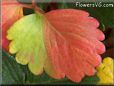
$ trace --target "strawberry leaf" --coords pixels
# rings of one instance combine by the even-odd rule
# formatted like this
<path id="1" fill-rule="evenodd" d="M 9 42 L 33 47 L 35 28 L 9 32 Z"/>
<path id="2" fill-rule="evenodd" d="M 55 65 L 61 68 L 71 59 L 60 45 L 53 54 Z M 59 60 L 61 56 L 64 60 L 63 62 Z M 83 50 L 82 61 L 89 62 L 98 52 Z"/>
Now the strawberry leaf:
<path id="1" fill-rule="evenodd" d="M 104 44 L 100 41 L 104 40 L 104 34 L 98 29 L 99 23 L 97 20 L 92 17 L 89 17 L 89 15 L 87 12 L 80 10 L 68 9 L 64 9 L 62 10 L 54 10 L 45 14 L 42 14 L 38 13 L 29 15 L 24 17 L 18 21 L 8 30 L 8 34 L 7 38 L 12 41 L 11 42 L 9 48 L 10 46 L 10 53 L 15 54 L 16 52 L 16 61 L 21 64 L 25 65 L 28 64 L 30 70 L 33 74 L 38 75 L 42 73 L 44 68 L 47 74 L 56 79 L 60 79 L 65 77 L 66 76 L 71 80 L 75 82 L 80 82 L 85 75 L 89 76 L 93 76 L 95 73 L 95 67 L 99 65 L 101 61 L 101 58 L 99 54 L 101 54 L 105 52 L 105 48 Z"/>
<path id="2" fill-rule="evenodd" d="M 3 50 L 4 48 L 7 52 L 8 50 L 9 41 L 6 39 L 6 35 L 7 31 L 13 23 L 19 19 L 23 16 L 23 12 L 22 7 L 16 0 L 11 1 L 13 0 L 3 0 L 2 3 L 2 13 L 1 11 L 2 15 L 2 44 Z"/>

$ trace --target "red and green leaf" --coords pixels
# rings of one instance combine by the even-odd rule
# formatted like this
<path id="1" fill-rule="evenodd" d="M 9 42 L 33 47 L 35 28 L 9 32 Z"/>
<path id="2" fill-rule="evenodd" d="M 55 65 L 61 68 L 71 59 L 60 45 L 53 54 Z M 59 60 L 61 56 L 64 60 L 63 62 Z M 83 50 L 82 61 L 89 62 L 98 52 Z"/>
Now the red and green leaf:
<path id="1" fill-rule="evenodd" d="M 3 50 L 4 48 L 7 52 L 9 48 L 8 49 L 9 42 L 6 38 L 7 30 L 11 27 L 14 22 L 15 22 L 23 16 L 23 12 L 22 7 L 16 0 L 11 1 L 13 0 L 3 0 L 2 3 L 2 7 L 1 5 L 2 9 L 2 13 L 1 11 L 2 15 L 2 44 Z"/>
<path id="2" fill-rule="evenodd" d="M 25 65 L 28 64 L 30 71 L 36 75 L 38 75 L 42 73 L 44 68 L 47 74 L 48 74 L 52 77 L 58 79 L 63 78 L 66 76 L 71 80 L 75 82 L 80 82 L 85 75 L 91 76 L 95 74 L 95 67 L 99 65 L 101 61 L 101 58 L 99 54 L 101 54 L 105 52 L 105 48 L 104 44 L 99 41 L 101 41 L 105 38 L 103 33 L 98 29 L 99 25 L 99 22 L 95 19 L 91 17 L 88 16 L 90 15 L 86 12 L 81 10 L 68 9 L 65 9 L 61 10 L 54 10 L 49 12 L 45 14 L 42 14 L 38 13 L 29 15 L 24 17 L 18 21 L 8 30 L 8 34 L 7 38 L 12 41 L 11 42 L 9 46 L 11 48 L 9 49 L 10 53 L 15 54 L 16 52 L 16 61 L 21 64 Z"/>

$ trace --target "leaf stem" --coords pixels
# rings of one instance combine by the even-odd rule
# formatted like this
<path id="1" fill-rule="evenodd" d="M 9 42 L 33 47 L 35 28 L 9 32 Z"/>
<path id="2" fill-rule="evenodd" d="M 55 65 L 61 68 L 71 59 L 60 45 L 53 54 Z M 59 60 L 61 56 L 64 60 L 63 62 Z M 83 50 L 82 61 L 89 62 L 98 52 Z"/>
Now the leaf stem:
<path id="1" fill-rule="evenodd" d="M 32 0 L 32 4 L 35 8 L 36 5 L 35 0 Z"/>
<path id="2" fill-rule="evenodd" d="M 35 11 L 38 12 L 42 13 L 43 15 L 44 11 L 40 8 L 38 7 L 35 1 L 36 0 L 32 0 L 32 5 Z"/>
<path id="3" fill-rule="evenodd" d="M 26 8 L 33 9 L 33 6 L 31 5 L 21 4 L 21 6 Z"/>
<path id="4" fill-rule="evenodd" d="M 39 12 L 43 14 L 45 12 L 40 8 L 38 7 L 35 1 L 36 0 L 32 0 L 32 5 L 20 4 L 21 6 L 26 8 L 33 9 L 37 12 Z"/>

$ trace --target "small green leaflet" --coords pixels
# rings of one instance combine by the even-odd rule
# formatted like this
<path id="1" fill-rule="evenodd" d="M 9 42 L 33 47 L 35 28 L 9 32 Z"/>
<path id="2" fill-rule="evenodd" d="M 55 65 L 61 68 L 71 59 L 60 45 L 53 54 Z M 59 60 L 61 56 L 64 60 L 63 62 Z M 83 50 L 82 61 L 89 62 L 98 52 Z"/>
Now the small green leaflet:
<path id="1" fill-rule="evenodd" d="M 31 72 L 35 74 L 36 75 L 41 74 L 43 71 L 44 62 L 46 58 L 46 54 L 43 37 L 44 22 L 44 18 L 40 13 L 36 14 L 38 13 L 34 14 L 32 14 L 24 17 L 22 18 L 13 25 L 8 31 L 7 39 L 12 40 L 12 41 L 9 46 L 10 48 L 10 53 L 15 54 L 16 52 L 16 61 L 21 64 L 25 65 L 28 64 L 28 66 Z"/>

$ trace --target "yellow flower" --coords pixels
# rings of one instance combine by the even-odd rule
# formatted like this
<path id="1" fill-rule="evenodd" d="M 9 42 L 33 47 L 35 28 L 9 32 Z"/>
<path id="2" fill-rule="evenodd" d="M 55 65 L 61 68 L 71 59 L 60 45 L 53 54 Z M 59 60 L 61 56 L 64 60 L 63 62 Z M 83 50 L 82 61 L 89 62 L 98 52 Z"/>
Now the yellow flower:
<path id="1" fill-rule="evenodd" d="M 103 61 L 97 68 L 97 75 L 100 79 L 99 84 L 114 84 L 114 59 L 110 58 L 111 57 L 106 57 Z"/>

